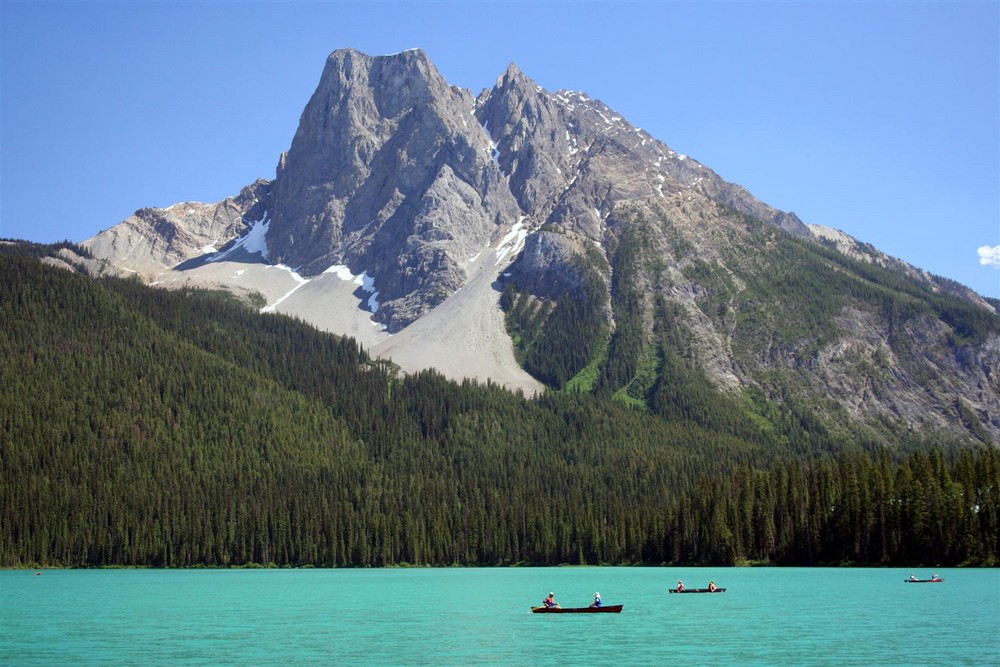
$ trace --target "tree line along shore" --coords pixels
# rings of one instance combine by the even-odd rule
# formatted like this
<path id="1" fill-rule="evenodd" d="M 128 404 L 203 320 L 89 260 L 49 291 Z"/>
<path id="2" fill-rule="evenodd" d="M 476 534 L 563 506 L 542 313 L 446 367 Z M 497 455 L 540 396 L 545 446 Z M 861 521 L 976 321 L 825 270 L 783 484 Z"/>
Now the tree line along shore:
<path id="1" fill-rule="evenodd" d="M 288 317 L 259 314 L 222 292 L 150 289 L 133 280 L 91 278 L 38 263 L 37 258 L 5 248 L 0 255 L 0 554 L 0 567 L 148 567 L 490 565 L 620 564 L 975 565 L 997 566 L 1000 529 L 1000 455 L 994 444 L 976 447 L 925 437 L 884 444 L 871 437 L 823 429 L 789 407 L 760 411 L 754 419 L 719 418 L 717 396 L 688 393 L 686 410 L 660 413 L 601 396 L 553 391 L 531 400 L 489 384 L 452 382 L 431 371 L 403 377 L 383 362 L 370 359 L 354 341 L 322 333 Z M 711 423 L 689 416 L 714 409 Z M 768 428 L 751 429 L 765 414 Z"/>

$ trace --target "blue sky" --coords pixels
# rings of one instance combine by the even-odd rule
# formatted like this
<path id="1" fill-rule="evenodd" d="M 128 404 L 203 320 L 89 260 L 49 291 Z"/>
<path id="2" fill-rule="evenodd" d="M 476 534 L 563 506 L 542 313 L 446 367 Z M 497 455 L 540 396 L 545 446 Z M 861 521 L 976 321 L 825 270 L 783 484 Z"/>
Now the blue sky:
<path id="1" fill-rule="evenodd" d="M 2 76 L 0 236 L 38 241 L 83 240 L 123 220 L 138 208 L 190 200 L 219 201 L 259 177 L 273 178 L 279 154 L 289 147 L 301 112 L 318 81 L 327 54 L 347 45 L 374 55 L 422 47 L 449 82 L 479 93 L 514 62 L 546 89 L 577 89 L 603 101 L 633 123 L 780 209 L 796 212 L 804 221 L 836 227 L 892 255 L 1000 299 L 1000 256 L 993 266 L 981 264 L 979 247 L 1000 252 L 1000 2 L 876 3 L 488 2 L 242 3 L 2 2 L 0 6 L 0 72 Z"/>

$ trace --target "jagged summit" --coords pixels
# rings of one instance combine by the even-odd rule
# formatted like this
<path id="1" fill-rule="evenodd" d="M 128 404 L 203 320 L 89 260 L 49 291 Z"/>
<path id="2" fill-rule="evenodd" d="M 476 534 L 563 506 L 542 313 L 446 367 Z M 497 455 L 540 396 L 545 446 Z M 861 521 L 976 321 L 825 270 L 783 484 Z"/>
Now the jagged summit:
<path id="1" fill-rule="evenodd" d="M 537 87 L 537 84 L 524 73 L 516 63 L 511 62 L 503 74 L 497 78 L 495 89 L 502 89 L 514 86 L 526 86 Z"/>
<path id="2" fill-rule="evenodd" d="M 513 63 L 480 96 L 449 84 L 420 48 L 381 57 L 341 48 L 331 53 L 273 181 L 259 181 L 225 202 L 145 209 L 86 243 L 95 254 L 154 283 L 222 285 L 241 294 L 263 296 L 268 310 L 295 315 L 333 332 L 354 336 L 374 354 L 390 357 L 407 370 L 435 367 L 450 377 L 487 379 L 534 393 L 546 385 L 559 388 L 588 363 L 600 386 L 644 401 L 664 389 L 667 339 L 709 385 L 725 392 L 755 391 L 768 396 L 802 396 L 825 409 L 875 426 L 909 420 L 948 430 L 955 415 L 1000 437 L 1000 340 L 989 324 L 952 321 L 961 307 L 936 303 L 937 295 L 956 294 L 994 320 L 991 306 L 970 292 L 818 228 L 811 230 L 793 213 L 780 211 L 629 122 L 609 106 L 578 91 L 546 91 Z M 887 290 L 906 294 L 905 321 L 882 300 Z M 901 329 L 928 343 L 922 356 L 902 348 Z M 914 294 L 920 294 L 931 315 L 915 316 Z M 849 263 L 835 268 L 829 250 L 841 252 Z M 901 278 L 867 275 L 869 265 Z M 841 279 L 848 281 L 829 294 L 820 292 Z M 926 377 L 943 378 L 928 389 Z"/>
<path id="3" fill-rule="evenodd" d="M 519 214 L 492 159 L 489 140 L 472 116 L 472 94 L 449 86 L 422 51 L 414 50 L 391 56 L 369 57 L 349 49 L 331 53 L 314 96 L 304 111 L 290 149 L 282 161 L 275 181 L 269 246 L 276 261 L 300 268 L 307 275 L 316 275 L 335 263 L 373 275 L 385 300 L 380 315 L 391 330 L 400 329 L 462 285 L 467 277 L 462 262 L 488 244 L 502 222 L 512 224 Z"/>
<path id="4" fill-rule="evenodd" d="M 369 56 L 353 49 L 343 49 L 332 52 L 328 58 L 315 95 L 326 96 L 338 96 L 360 87 L 373 91 L 372 100 L 376 103 L 380 116 L 389 118 L 397 116 L 410 106 L 429 101 L 432 87 L 446 83 L 440 74 L 422 50 L 414 49 L 386 56 Z M 332 102 L 329 98 L 325 101 L 332 107 Z"/>
<path id="5" fill-rule="evenodd" d="M 267 247 L 271 261 L 293 267 L 304 276 L 314 276 L 341 264 L 374 277 L 385 300 L 378 317 L 391 331 L 403 328 L 468 280 L 463 261 L 506 234 L 518 220 L 530 230 L 552 223 L 601 244 L 608 214 L 620 202 L 665 195 L 695 185 L 726 204 L 771 221 L 792 233 L 809 234 L 794 215 L 771 210 L 738 186 L 730 186 L 708 169 L 634 128 L 604 104 L 572 91 L 547 92 L 512 62 L 490 91 L 474 101 L 468 91 L 449 86 L 422 49 L 413 49 L 386 56 L 370 56 L 350 47 L 329 54 L 315 92 L 303 111 L 289 150 L 280 157 L 275 179 L 261 195 L 269 220 Z M 201 247 L 189 242 L 180 253 L 168 246 L 163 263 L 169 266 L 186 259 L 193 248 L 211 247 L 242 232 L 262 216 L 257 212 L 242 225 L 230 225 Z M 155 241 L 149 259 L 165 244 Z"/>

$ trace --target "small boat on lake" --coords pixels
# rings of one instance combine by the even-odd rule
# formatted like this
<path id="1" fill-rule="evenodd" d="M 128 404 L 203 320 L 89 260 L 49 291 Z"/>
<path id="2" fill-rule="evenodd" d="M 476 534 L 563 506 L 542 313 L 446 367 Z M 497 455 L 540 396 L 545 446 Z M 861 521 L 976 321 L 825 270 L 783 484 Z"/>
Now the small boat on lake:
<path id="1" fill-rule="evenodd" d="M 536 606 L 531 608 L 532 613 L 620 613 L 624 605 L 607 605 L 599 607 L 594 607 L 564 608 L 558 607 Z"/>
<path id="2" fill-rule="evenodd" d="M 904 579 L 904 583 L 943 583 L 945 579 L 941 578 L 933 578 L 929 579 Z"/>
<path id="3" fill-rule="evenodd" d="M 694 593 L 722 593 L 726 591 L 726 588 L 719 588 L 711 589 L 707 588 L 699 589 L 692 589 L 686 588 L 682 589 L 672 588 L 673 589 L 668 589 L 670 593 L 679 593 L 683 594 Z"/>

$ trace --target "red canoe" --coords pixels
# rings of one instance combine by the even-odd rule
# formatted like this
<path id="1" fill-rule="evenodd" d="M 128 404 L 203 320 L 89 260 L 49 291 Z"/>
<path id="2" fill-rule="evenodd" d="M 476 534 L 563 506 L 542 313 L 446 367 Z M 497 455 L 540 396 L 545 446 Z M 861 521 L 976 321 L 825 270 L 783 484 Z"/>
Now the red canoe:
<path id="1" fill-rule="evenodd" d="M 606 605 L 608 606 L 596 607 L 567 608 L 539 606 L 531 608 L 532 613 L 620 613 L 624 605 Z"/>

